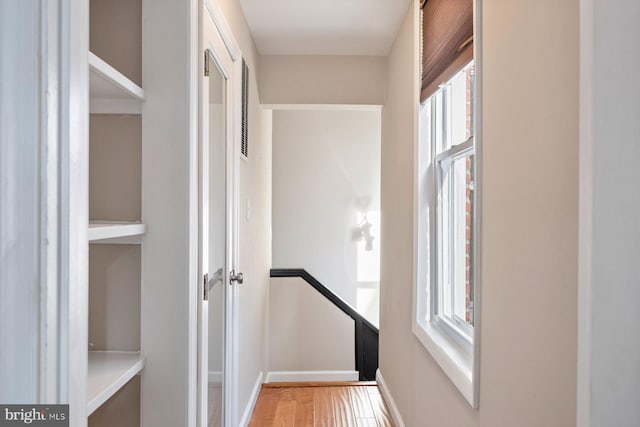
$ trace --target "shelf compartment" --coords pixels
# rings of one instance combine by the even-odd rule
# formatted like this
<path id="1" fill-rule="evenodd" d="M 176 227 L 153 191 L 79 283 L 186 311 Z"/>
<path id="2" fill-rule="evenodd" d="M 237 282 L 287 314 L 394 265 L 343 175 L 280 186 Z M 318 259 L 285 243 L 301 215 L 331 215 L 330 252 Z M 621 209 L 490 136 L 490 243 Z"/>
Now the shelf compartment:
<path id="1" fill-rule="evenodd" d="M 141 114 L 141 103 L 144 99 L 144 90 L 106 62 L 91 52 L 89 52 L 88 57 L 90 76 L 90 112 L 100 114 Z"/>
<path id="2" fill-rule="evenodd" d="M 87 415 L 89 415 L 103 404 L 144 368 L 145 360 L 143 356 L 137 352 L 97 351 L 88 351 Z"/>
<path id="3" fill-rule="evenodd" d="M 141 244 L 141 236 L 145 233 L 146 229 L 145 224 L 138 222 L 110 221 L 89 221 L 88 238 L 89 242 L 94 243 L 130 244 Z"/>

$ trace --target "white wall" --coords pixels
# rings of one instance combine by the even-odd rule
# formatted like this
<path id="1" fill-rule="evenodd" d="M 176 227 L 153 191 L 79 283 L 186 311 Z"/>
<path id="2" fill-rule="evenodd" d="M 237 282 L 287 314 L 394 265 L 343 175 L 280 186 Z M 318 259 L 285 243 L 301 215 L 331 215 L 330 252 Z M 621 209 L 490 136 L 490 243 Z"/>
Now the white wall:
<path id="1" fill-rule="evenodd" d="M 584 11 L 582 26 L 583 48 L 581 134 L 581 276 L 579 420 L 581 426 L 623 426 L 640 425 L 640 345 L 637 316 L 640 299 L 640 275 L 637 270 L 640 253 L 640 198 L 638 188 L 640 173 L 637 162 L 640 157 L 640 108 L 638 101 L 640 94 L 636 71 L 640 65 L 640 51 L 638 47 L 640 32 L 637 23 L 640 18 L 640 4 L 636 1 L 617 1 L 592 0 L 580 2 Z"/>
<path id="2" fill-rule="evenodd" d="M 197 214 L 197 195 L 189 192 L 197 177 L 197 123 L 193 120 L 197 115 L 197 40 L 191 38 L 197 26 L 197 1 L 142 0 L 142 14 L 144 21 L 142 28 L 142 79 L 145 97 L 142 109 L 142 220 L 148 226 L 141 253 L 141 351 L 146 357 L 146 364 L 141 377 L 141 426 L 188 426 L 195 421 L 196 375 L 194 370 L 196 359 L 195 337 L 189 333 L 195 325 L 196 284 L 197 278 L 194 247 L 197 248 L 197 227 L 190 227 L 192 218 Z"/>
<path id="3" fill-rule="evenodd" d="M 427 420 L 439 427 L 507 427 L 572 426 L 576 424 L 577 264 L 578 165 L 578 1 L 483 0 L 482 5 L 483 45 L 483 130 L 482 281 L 479 409 L 474 411 L 411 332 L 413 256 L 413 158 L 417 124 L 416 107 L 418 51 L 418 7 L 411 8 L 389 57 L 388 97 L 383 112 L 382 167 L 382 228 L 380 368 L 407 426 L 420 426 Z"/>
<path id="4" fill-rule="evenodd" d="M 290 278 L 272 278 L 270 289 L 269 350 L 269 371 L 355 371 L 355 326 L 353 320 L 302 279 L 298 277 Z"/>
<path id="5" fill-rule="evenodd" d="M 369 258 L 375 259 L 380 247 L 380 234 L 374 230 L 373 250 L 365 252 L 364 244 L 357 241 L 353 234 L 359 225 L 358 213 L 369 211 L 368 220 L 373 224 L 379 216 L 380 170 L 380 111 L 276 110 L 273 114 L 273 268 L 303 268 L 356 309 L 374 324 L 378 325 L 379 287 L 376 268 L 365 268 Z"/>
<path id="6" fill-rule="evenodd" d="M 259 81 L 262 104 L 365 104 L 380 105 L 384 103 L 385 79 L 385 58 L 377 56 L 351 56 L 265 55 L 259 59 Z"/>
<path id="7" fill-rule="evenodd" d="M 244 284 L 239 287 L 239 356 L 238 365 L 239 375 L 238 406 L 241 417 L 249 401 L 260 372 L 267 374 L 267 339 L 269 274 L 271 259 L 271 111 L 261 109 L 260 103 L 257 78 L 258 68 L 258 55 L 239 2 L 235 0 L 221 0 L 220 6 L 250 70 L 249 92 L 249 161 L 240 161 L 240 241 L 239 270 L 245 274 Z"/>

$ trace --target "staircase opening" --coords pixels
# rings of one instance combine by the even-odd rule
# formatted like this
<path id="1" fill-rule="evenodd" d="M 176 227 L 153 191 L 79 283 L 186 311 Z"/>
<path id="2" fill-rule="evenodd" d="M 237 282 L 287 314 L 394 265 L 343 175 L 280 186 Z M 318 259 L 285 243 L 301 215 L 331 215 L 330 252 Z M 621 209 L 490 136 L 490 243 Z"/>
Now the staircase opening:
<path id="1" fill-rule="evenodd" d="M 377 343 L 379 318 L 380 204 L 380 168 L 381 108 L 373 106 L 320 106 L 277 109 L 273 110 L 272 199 L 272 277 L 270 293 L 270 320 L 269 381 L 305 381 L 374 380 L 377 367 Z M 336 307 L 325 307 L 327 301 Z M 313 291 L 300 290 L 306 286 Z"/>

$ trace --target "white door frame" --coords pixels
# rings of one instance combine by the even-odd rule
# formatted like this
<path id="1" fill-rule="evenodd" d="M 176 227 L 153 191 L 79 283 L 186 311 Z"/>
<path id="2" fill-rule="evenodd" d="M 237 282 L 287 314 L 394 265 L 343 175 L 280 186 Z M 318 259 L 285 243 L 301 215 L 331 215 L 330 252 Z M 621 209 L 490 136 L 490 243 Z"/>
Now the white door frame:
<path id="1" fill-rule="evenodd" d="M 200 146 L 209 139 L 207 122 L 208 118 L 208 109 L 206 103 L 208 99 L 208 77 L 203 76 L 205 51 L 210 50 L 217 65 L 228 81 L 225 103 L 226 166 L 227 170 L 227 223 L 227 269 L 223 285 L 227 287 L 225 294 L 225 339 L 223 379 L 224 426 L 229 427 L 236 427 L 238 422 L 238 391 L 237 342 L 238 333 L 237 286 L 229 284 L 228 272 L 238 267 L 238 230 L 239 154 L 237 149 L 240 135 L 239 119 L 242 63 L 239 49 L 218 6 L 208 0 L 203 0 L 200 8 L 199 75 L 200 87 L 199 94 Z M 198 309 L 198 320 L 199 347 L 198 354 L 198 427 L 206 427 L 207 417 L 207 384 L 203 381 L 207 364 L 206 351 L 203 344 L 208 325 L 204 325 L 201 318 L 202 310 Z M 200 308 L 204 290 L 202 276 L 203 271 L 198 273 L 198 308 Z"/>
<path id="2" fill-rule="evenodd" d="M 5 270 L 7 282 L 0 285 L 9 289 L 3 308 L 6 318 L 12 318 L 11 329 L 0 332 L 4 337 L 35 336 L 27 355 L 23 347 L 10 345 L 0 355 L 0 361 L 20 359 L 15 374 L 0 385 L 0 394 L 14 403 L 69 403 L 71 426 L 78 427 L 86 426 L 87 256 L 87 229 L 76 225 L 87 223 L 88 118 L 88 2 L 84 0 L 34 0 L 2 3 L 0 16 L 7 17 L 0 42 L 0 54 L 8 66 L 0 72 L 10 85 L 20 75 L 24 83 L 4 94 L 0 113 L 7 124 L 0 135 L 0 147 L 7 158 L 22 159 L 22 168 L 6 170 L 3 176 L 7 181 L 5 202 L 20 201 L 8 205 L 12 210 L 0 217 L 0 224 L 20 233 L 24 230 L 26 250 L 19 253 L 12 248 L 10 240 L 4 241 L 14 268 Z M 11 193 L 17 189 L 22 194 L 37 193 L 37 202 L 29 205 L 20 202 L 22 197 Z M 34 100 L 16 109 L 17 101 Z M 39 225 L 34 230 L 32 221 L 37 218 Z M 38 298 L 24 298 L 28 292 Z"/>

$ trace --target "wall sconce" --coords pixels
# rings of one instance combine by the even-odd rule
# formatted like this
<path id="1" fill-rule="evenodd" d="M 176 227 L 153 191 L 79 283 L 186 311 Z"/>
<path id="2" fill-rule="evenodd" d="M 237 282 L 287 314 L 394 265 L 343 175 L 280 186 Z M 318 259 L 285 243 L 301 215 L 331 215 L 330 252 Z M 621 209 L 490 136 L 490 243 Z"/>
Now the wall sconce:
<path id="1" fill-rule="evenodd" d="M 355 241 L 365 241 L 365 251 L 369 251 L 373 250 L 373 243 L 375 238 L 372 234 L 372 224 L 368 221 L 366 212 L 363 212 L 363 219 L 353 231 L 353 237 Z"/>

